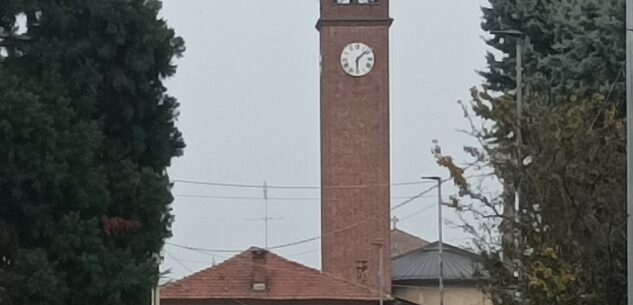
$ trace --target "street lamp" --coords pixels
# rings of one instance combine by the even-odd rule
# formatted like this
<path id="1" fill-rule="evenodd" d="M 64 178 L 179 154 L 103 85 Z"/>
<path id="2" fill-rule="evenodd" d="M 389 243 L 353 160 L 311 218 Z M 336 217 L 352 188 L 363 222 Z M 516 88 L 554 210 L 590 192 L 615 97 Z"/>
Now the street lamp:
<path id="1" fill-rule="evenodd" d="M 627 0 L 626 3 L 626 84 L 626 107 L 627 129 L 627 220 L 627 297 L 627 305 L 633 305 L 633 215 L 632 217 L 633 209 L 633 123 L 630 121 L 633 116 L 633 0 Z"/>
<path id="2" fill-rule="evenodd" d="M 440 305 L 444 305 L 444 297 L 443 274 L 443 246 L 442 223 L 443 218 L 442 215 L 442 200 L 441 189 L 442 179 L 437 176 L 423 176 L 422 179 L 433 180 L 437 181 L 438 197 L 438 233 L 439 237 L 438 246 L 439 278 L 439 285 Z"/>
<path id="3" fill-rule="evenodd" d="M 496 30 L 490 31 L 491 34 L 501 36 L 512 37 L 516 39 L 515 45 L 516 47 L 516 104 L 517 118 L 516 116 L 517 124 L 517 136 L 516 134 L 518 163 L 519 165 L 521 162 L 520 146 L 521 144 L 521 123 L 522 99 L 522 56 L 523 40 L 524 34 L 520 31 L 511 29 L 509 30 Z"/>
<path id="4" fill-rule="evenodd" d="M 512 29 L 507 30 L 494 30 L 489 32 L 494 35 L 512 37 L 516 39 L 515 46 L 516 44 L 516 124 L 516 135 L 517 157 L 517 165 L 519 169 L 522 165 L 522 156 L 521 151 L 522 137 L 521 128 L 522 106 L 522 56 L 523 40 L 524 34 L 520 31 Z M 519 181 L 516 182 L 515 194 L 514 211 L 515 222 L 518 222 L 518 216 L 520 208 L 520 192 Z"/>
<path id="5" fill-rule="evenodd" d="M 518 30 L 512 29 L 507 30 L 496 30 L 490 31 L 491 34 L 501 36 L 511 37 L 515 38 L 516 54 L 516 135 L 517 157 L 517 169 L 520 169 L 523 163 L 521 151 L 522 139 L 521 127 L 522 105 L 522 54 L 524 33 Z M 519 249 L 519 237 L 517 235 L 515 228 L 519 221 L 520 201 L 520 181 L 516 181 L 514 207 L 513 212 L 515 225 L 513 226 L 512 235 L 516 248 Z M 518 271 L 518 264 L 515 270 Z M 521 276 L 521 274 L 517 274 L 516 276 Z"/>

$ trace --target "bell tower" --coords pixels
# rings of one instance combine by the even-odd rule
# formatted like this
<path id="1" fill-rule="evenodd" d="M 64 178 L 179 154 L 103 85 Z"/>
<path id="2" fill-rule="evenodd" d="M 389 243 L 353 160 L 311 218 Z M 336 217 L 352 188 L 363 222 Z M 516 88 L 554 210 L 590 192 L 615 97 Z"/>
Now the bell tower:
<path id="1" fill-rule="evenodd" d="M 389 0 L 321 0 L 320 18 L 316 26 L 320 33 L 320 47 L 322 62 L 322 70 L 320 78 L 321 180 L 321 201 L 322 267 L 324 271 L 355 282 L 389 293 L 390 289 L 390 176 L 389 101 L 389 30 L 392 20 L 389 16 Z"/>

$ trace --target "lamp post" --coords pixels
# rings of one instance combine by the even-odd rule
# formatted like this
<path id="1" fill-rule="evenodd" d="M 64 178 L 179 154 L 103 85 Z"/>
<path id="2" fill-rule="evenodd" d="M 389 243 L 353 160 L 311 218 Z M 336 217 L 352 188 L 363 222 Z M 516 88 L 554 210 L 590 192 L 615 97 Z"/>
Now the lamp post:
<path id="1" fill-rule="evenodd" d="M 515 45 L 516 47 L 516 109 L 517 113 L 516 120 L 517 130 L 516 134 L 518 162 L 521 162 L 520 146 L 521 142 L 521 123 L 522 99 L 522 59 L 523 39 L 524 35 L 523 32 L 516 30 L 494 30 L 489 32 L 494 35 L 512 37 L 516 39 Z"/>
<path id="2" fill-rule="evenodd" d="M 491 34 L 501 36 L 511 37 L 515 38 L 516 56 L 516 132 L 517 162 L 517 168 L 519 172 L 522 165 L 522 155 L 521 151 L 522 139 L 521 127 L 522 107 L 522 59 L 523 41 L 524 33 L 518 30 L 511 29 L 507 30 L 496 30 L 490 31 Z M 513 210 L 514 222 L 515 224 L 512 228 L 512 235 L 516 248 L 519 249 L 519 237 L 516 231 L 515 225 L 519 223 L 520 203 L 520 180 L 517 178 L 515 189 L 515 197 Z M 516 276 L 520 277 L 522 275 L 518 271 L 520 261 L 516 261 L 516 271 L 518 272 Z"/>
<path id="3" fill-rule="evenodd" d="M 444 301 L 443 268 L 443 246 L 442 223 L 443 219 L 442 214 L 442 200 L 441 189 L 442 179 L 437 176 L 423 176 L 422 179 L 433 180 L 437 181 L 438 197 L 438 233 L 439 237 L 438 246 L 438 251 L 439 273 L 439 291 L 440 305 L 444 305 Z"/>
<path id="4" fill-rule="evenodd" d="M 626 102 L 627 134 L 627 293 L 627 305 L 633 305 L 633 220 L 632 216 L 633 210 L 633 124 L 631 121 L 633 118 L 633 0 L 626 0 L 626 76 Z"/>

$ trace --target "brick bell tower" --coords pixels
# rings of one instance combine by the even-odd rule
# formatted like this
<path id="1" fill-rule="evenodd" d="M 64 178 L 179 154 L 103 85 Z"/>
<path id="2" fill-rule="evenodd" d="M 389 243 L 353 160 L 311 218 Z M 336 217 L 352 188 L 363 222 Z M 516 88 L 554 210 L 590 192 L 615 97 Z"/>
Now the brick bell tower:
<path id="1" fill-rule="evenodd" d="M 322 268 L 326 272 L 379 290 L 382 282 L 382 291 L 390 293 L 390 171 L 389 110 L 389 30 L 392 20 L 389 16 L 389 0 L 320 0 L 321 10 L 317 28 L 320 32 L 320 46 L 322 61 L 322 69 L 320 81 L 321 167 L 321 202 Z M 379 280 L 381 272 L 383 281 Z"/>

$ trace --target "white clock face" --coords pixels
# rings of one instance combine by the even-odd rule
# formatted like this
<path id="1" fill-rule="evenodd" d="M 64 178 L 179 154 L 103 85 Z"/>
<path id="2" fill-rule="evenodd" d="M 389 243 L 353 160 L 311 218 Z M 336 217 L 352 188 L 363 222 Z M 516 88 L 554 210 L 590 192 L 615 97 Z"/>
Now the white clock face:
<path id="1" fill-rule="evenodd" d="M 375 62 L 375 57 L 372 49 L 363 43 L 355 42 L 347 45 L 341 52 L 341 68 L 349 75 L 357 77 L 366 75 L 373 69 Z"/>

